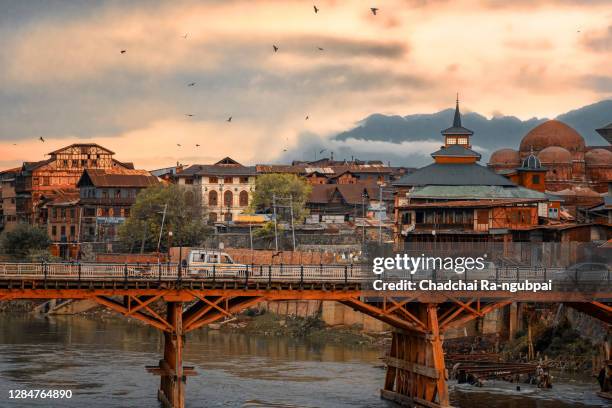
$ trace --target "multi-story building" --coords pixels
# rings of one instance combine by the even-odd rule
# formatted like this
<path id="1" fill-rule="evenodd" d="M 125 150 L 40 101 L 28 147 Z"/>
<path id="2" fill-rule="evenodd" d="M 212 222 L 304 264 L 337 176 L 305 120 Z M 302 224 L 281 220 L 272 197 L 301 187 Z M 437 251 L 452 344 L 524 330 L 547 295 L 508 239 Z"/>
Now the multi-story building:
<path id="1" fill-rule="evenodd" d="M 0 172 L 0 230 L 11 230 L 17 223 L 16 208 L 15 178 L 20 168 L 15 168 Z"/>
<path id="2" fill-rule="evenodd" d="M 128 169 L 134 168 L 131 163 L 123 163 L 113 158 L 114 152 L 93 143 L 87 144 L 75 144 L 50 152 L 48 159 L 36 162 L 25 162 L 16 177 L 15 183 L 16 197 L 16 216 L 19 222 L 25 222 L 42 225 L 46 224 L 47 215 L 44 204 L 51 201 L 57 197 L 65 194 L 77 192 L 77 183 L 84 169 L 111 169 L 115 168 Z"/>
<path id="3" fill-rule="evenodd" d="M 543 170 L 540 161 L 533 155 L 526 156 L 520 168 L 521 179 L 529 180 L 530 185 L 538 190 L 524 187 L 477 163 L 481 156 L 470 148 L 473 132 L 463 127 L 457 101 L 453 126 L 441 132 L 446 142 L 441 149 L 433 153 L 434 163 L 419 169 L 394 183 L 397 189 L 395 207 L 396 241 L 403 242 L 435 241 L 440 242 L 473 241 L 499 241 L 530 240 L 530 232 L 538 228 L 540 214 L 547 216 L 549 197 L 541 191 L 543 180 L 538 180 Z"/>
<path id="4" fill-rule="evenodd" d="M 250 205 L 252 191 L 254 190 L 257 173 L 255 166 L 244 166 L 229 157 L 227 157 L 215 163 L 207 165 L 195 164 L 176 174 L 175 177 L 179 185 L 192 185 L 201 192 L 203 204 L 207 210 L 210 222 L 225 221 L 231 221 L 239 214 L 243 213 Z"/>

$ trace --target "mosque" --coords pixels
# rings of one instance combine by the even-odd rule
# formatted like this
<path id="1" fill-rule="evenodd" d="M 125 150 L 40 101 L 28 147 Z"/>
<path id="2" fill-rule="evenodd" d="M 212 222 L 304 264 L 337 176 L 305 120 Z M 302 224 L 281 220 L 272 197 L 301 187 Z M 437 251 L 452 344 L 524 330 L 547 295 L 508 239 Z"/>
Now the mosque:
<path id="1" fill-rule="evenodd" d="M 491 155 L 488 165 L 494 171 L 511 179 L 519 178 L 526 164 L 533 170 L 539 170 L 544 177 L 544 188 L 547 193 L 551 193 L 564 199 L 564 206 L 587 207 L 598 204 L 602 199 L 602 195 L 608 191 L 608 183 L 612 182 L 612 146 L 586 146 L 584 138 L 573 128 L 558 120 L 549 120 L 532 129 L 523 137 L 518 151 L 510 148 L 504 148 L 496 151 Z M 600 129 L 596 130 L 601 134 Z"/>

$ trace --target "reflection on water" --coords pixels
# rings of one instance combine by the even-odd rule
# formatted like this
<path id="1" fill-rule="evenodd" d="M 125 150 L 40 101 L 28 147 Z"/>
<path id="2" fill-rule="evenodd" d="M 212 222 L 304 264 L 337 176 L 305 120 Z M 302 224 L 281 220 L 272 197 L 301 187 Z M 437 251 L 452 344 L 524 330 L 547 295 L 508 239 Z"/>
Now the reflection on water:
<path id="1" fill-rule="evenodd" d="M 0 407 L 160 407 L 155 397 L 159 379 L 145 372 L 144 366 L 156 364 L 161 355 L 162 341 L 158 331 L 122 319 L 96 320 L 77 317 L 39 318 L 23 315 L 0 315 Z M 342 407 L 394 407 L 377 396 L 384 377 L 378 351 L 361 347 L 317 346 L 304 341 L 279 337 L 250 336 L 201 330 L 188 335 L 184 364 L 196 366 L 198 376 L 189 377 L 187 385 L 187 407 L 264 407 L 287 408 Z M 569 381 L 556 381 L 554 390 L 539 390 L 523 384 L 521 392 L 515 391 L 515 385 L 502 382 L 488 383 L 484 389 L 461 385 L 451 385 L 452 405 L 459 407 L 531 407 L 535 408 L 587 406 L 607 406 L 595 394 L 595 382 L 582 383 Z M 72 389 L 74 397 L 70 400 L 57 401 L 43 400 L 8 400 L 8 389 Z"/>

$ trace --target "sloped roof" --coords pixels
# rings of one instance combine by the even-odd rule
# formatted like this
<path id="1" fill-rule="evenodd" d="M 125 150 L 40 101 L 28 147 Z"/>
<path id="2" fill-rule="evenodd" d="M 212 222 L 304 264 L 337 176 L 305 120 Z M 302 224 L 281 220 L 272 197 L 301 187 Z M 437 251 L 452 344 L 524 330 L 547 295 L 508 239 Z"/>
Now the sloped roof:
<path id="1" fill-rule="evenodd" d="M 95 143 L 73 143 L 73 144 L 61 148 L 56 150 L 49 153 L 47 154 L 52 155 L 57 154 L 63 152 L 63 151 L 73 147 L 97 147 L 108 152 L 110 154 L 115 154 L 114 152 L 106 148 Z"/>
<path id="2" fill-rule="evenodd" d="M 443 147 L 439 150 L 431 154 L 432 157 L 444 156 L 451 157 L 475 157 L 478 159 L 482 158 L 480 154 L 459 144 L 455 144 L 447 147 Z"/>
<path id="3" fill-rule="evenodd" d="M 148 172 L 143 170 L 131 170 L 123 169 L 119 171 L 112 169 L 86 169 L 76 185 L 79 187 L 88 183 L 97 187 L 139 187 L 143 188 L 159 184 L 159 180 Z"/>
<path id="4" fill-rule="evenodd" d="M 546 194 L 519 186 L 502 186 L 480 185 L 430 185 L 415 187 L 409 194 L 410 198 L 429 199 L 442 199 L 475 200 L 486 199 L 495 200 L 518 199 L 522 200 L 526 199 L 542 201 L 547 201 L 548 198 Z"/>
<path id="5" fill-rule="evenodd" d="M 356 184 L 323 184 L 313 185 L 308 199 L 308 203 L 317 204 L 326 204 L 330 202 L 336 192 L 338 193 L 347 204 L 362 204 L 362 194 L 366 194 L 370 198 L 374 198 L 378 197 L 378 185 L 372 184 L 354 183 Z"/>
<path id="6" fill-rule="evenodd" d="M 489 169 L 475 163 L 433 163 L 404 176 L 392 184 L 395 186 L 416 186 L 439 185 L 449 185 L 460 186 L 469 185 L 502 186 L 516 186 L 513 182 Z"/>
<path id="7" fill-rule="evenodd" d="M 248 176 L 257 174 L 256 168 L 255 166 L 215 165 L 217 164 L 209 165 L 203 165 L 197 164 L 189 167 L 176 175 L 178 177 L 188 177 L 196 175 L 203 176 Z"/>

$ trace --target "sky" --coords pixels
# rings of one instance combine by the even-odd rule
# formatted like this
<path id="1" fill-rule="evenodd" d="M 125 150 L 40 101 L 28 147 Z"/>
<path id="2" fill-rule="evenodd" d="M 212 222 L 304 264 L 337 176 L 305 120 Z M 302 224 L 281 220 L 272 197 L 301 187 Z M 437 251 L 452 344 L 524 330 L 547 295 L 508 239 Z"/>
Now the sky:
<path id="1" fill-rule="evenodd" d="M 120 1 L 0 0 L 0 169 L 44 159 L 46 153 L 75 142 L 96 142 L 116 152 L 116 159 L 134 162 L 137 168 L 153 169 L 176 164 L 212 163 L 228 155 L 245 164 L 277 162 L 287 153 L 313 139 L 325 147 L 340 148 L 330 137 L 353 126 L 372 113 L 402 115 L 433 112 L 452 107 L 459 91 L 463 111 L 475 111 L 487 116 L 512 115 L 522 118 L 550 117 L 612 96 L 612 3 L 608 0 L 503 0 L 273 1 L 240 0 L 196 1 Z M 360 147 L 377 155 L 396 148 L 391 142 Z M 429 149 L 429 145 L 403 146 L 409 150 Z M 369 7 L 379 8 L 374 16 Z"/>

